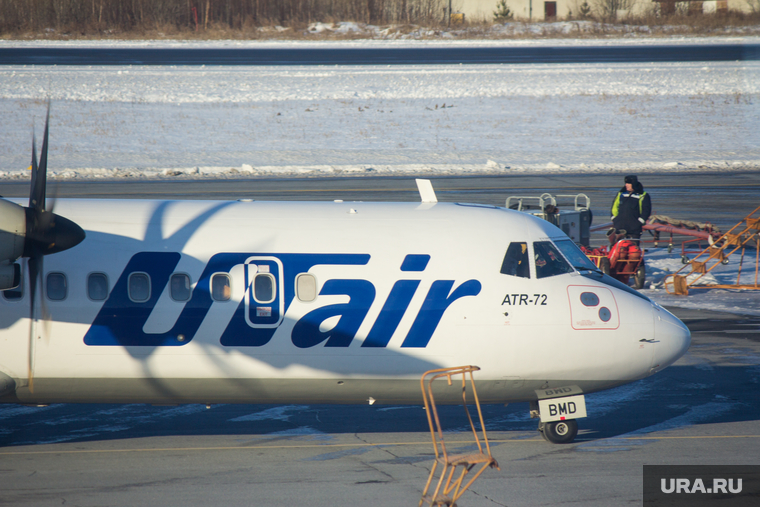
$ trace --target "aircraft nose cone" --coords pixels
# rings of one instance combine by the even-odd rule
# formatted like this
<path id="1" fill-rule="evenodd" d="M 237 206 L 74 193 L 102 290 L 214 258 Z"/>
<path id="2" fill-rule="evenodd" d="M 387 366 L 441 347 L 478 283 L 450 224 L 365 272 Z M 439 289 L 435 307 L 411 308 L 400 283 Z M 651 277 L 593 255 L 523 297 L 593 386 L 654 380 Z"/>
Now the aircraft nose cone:
<path id="1" fill-rule="evenodd" d="M 666 310 L 660 307 L 655 310 L 655 337 L 656 343 L 651 372 L 654 373 L 659 371 L 670 365 L 686 353 L 690 345 L 691 339 L 691 335 L 689 330 L 683 322 Z"/>

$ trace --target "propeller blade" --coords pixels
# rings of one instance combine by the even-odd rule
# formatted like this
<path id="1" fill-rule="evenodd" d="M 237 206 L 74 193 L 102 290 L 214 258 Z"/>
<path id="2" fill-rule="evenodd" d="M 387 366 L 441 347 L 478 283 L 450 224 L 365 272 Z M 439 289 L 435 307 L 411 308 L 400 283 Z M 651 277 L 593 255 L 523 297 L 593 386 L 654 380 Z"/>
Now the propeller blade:
<path id="1" fill-rule="evenodd" d="M 29 283 L 30 309 L 29 347 L 28 364 L 28 370 L 29 388 L 32 393 L 34 390 L 34 361 L 36 337 L 36 329 L 37 319 L 35 310 L 36 306 L 35 304 L 40 274 L 43 270 L 43 256 L 30 257 L 28 261 Z"/>
<path id="2" fill-rule="evenodd" d="M 29 206 L 34 208 L 35 204 L 35 190 L 37 178 L 38 168 L 37 158 L 36 151 L 36 136 L 33 132 L 32 160 L 31 163 L 31 176 L 30 193 Z"/>
<path id="3" fill-rule="evenodd" d="M 30 207 L 37 210 L 45 211 L 46 182 L 47 160 L 48 149 L 49 129 L 50 103 L 48 106 L 42 148 L 39 165 L 35 172 L 33 163 L 33 175 L 30 199 Z"/>
<path id="4" fill-rule="evenodd" d="M 52 210 L 46 210 L 46 185 L 49 132 L 50 103 L 48 103 L 43 142 L 39 165 L 36 156 L 36 139 L 33 134 L 32 172 L 29 207 L 25 208 L 26 216 L 26 237 L 22 256 L 32 258 L 59 252 L 77 245 L 85 238 L 85 233 L 76 223 L 63 217 L 53 214 Z"/>
<path id="5" fill-rule="evenodd" d="M 33 134 L 31 183 L 29 205 L 25 208 L 26 230 L 22 256 L 28 258 L 30 313 L 28 375 L 30 392 L 34 390 L 34 360 L 36 343 L 39 332 L 38 322 L 41 318 L 45 327 L 42 334 L 46 336 L 50 318 L 42 292 L 44 271 L 43 266 L 43 256 L 72 248 L 85 239 L 85 232 L 81 227 L 69 219 L 54 214 L 52 210 L 55 206 L 55 199 L 51 202 L 51 210 L 46 210 L 46 186 L 49 133 L 50 101 L 48 103 L 42 148 L 38 165 L 36 151 L 36 139 Z M 36 312 L 38 305 L 41 313 Z M 36 300 L 39 293 L 39 305 Z"/>
<path id="6" fill-rule="evenodd" d="M 53 195 L 51 199 L 46 199 L 46 210 L 52 214 L 54 214 L 54 209 L 55 211 L 56 204 L 58 197 L 59 185 L 55 184 L 53 186 Z"/>

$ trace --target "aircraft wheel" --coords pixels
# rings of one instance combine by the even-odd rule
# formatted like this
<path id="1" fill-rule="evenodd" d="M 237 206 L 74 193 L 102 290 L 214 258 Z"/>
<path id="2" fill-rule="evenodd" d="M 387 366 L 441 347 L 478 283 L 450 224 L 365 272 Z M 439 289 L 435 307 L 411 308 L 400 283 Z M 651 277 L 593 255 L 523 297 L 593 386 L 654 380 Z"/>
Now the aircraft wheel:
<path id="1" fill-rule="evenodd" d="M 555 444 L 568 443 L 572 442 L 575 438 L 577 434 L 578 428 L 576 420 L 566 420 L 564 421 L 556 421 L 544 423 L 542 433 L 543 437 L 548 441 Z"/>
<path id="2" fill-rule="evenodd" d="M 600 270 L 606 275 L 610 275 L 611 271 L 610 262 L 609 258 L 605 257 L 600 258 L 599 266 Z"/>
<path id="3" fill-rule="evenodd" d="M 642 289 L 644 286 L 646 278 L 646 272 L 645 265 L 642 263 L 637 269 L 634 278 L 635 283 L 634 288 L 638 290 Z"/>

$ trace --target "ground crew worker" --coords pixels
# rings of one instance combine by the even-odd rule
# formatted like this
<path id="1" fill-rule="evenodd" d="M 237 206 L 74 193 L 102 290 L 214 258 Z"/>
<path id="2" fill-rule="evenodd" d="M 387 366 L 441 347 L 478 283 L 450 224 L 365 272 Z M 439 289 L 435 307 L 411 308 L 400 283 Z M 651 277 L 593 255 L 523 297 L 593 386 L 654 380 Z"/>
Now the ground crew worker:
<path id="1" fill-rule="evenodd" d="M 624 186 L 617 194 L 613 202 L 611 211 L 614 230 L 607 234 L 612 238 L 612 232 L 623 237 L 630 237 L 635 239 L 639 239 L 641 235 L 643 226 L 651 215 L 651 202 L 650 195 L 644 191 L 643 187 L 635 175 L 630 175 L 625 177 L 624 182 Z"/>

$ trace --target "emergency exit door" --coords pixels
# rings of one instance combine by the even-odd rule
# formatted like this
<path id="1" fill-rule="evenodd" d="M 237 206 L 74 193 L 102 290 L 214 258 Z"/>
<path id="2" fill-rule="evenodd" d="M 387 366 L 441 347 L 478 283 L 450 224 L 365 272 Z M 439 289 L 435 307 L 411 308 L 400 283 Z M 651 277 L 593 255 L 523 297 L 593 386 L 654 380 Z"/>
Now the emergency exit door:
<path id="1" fill-rule="evenodd" d="M 282 276 L 283 270 L 281 261 L 274 257 L 250 257 L 245 264 L 245 280 L 246 288 L 245 301 L 246 309 L 245 314 L 248 325 L 255 328 L 275 328 L 283 321 L 284 312 L 283 283 Z"/>

